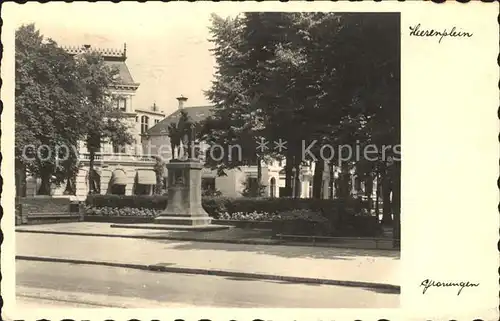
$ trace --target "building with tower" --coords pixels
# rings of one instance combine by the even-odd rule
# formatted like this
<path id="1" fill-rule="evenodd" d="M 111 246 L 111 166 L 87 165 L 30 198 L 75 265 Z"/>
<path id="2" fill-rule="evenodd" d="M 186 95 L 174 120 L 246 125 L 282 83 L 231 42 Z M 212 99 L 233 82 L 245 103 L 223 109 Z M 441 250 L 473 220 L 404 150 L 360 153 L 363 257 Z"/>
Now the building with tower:
<path id="1" fill-rule="evenodd" d="M 126 43 L 122 49 L 109 49 L 95 48 L 89 45 L 84 45 L 80 47 L 63 47 L 68 53 L 75 56 L 87 52 L 96 52 L 101 54 L 106 64 L 111 68 L 115 68 L 118 72 L 111 89 L 113 103 L 116 108 L 122 111 L 125 117 L 123 121 L 127 123 L 135 142 L 129 146 L 114 146 L 108 142 L 102 142 L 101 149 L 95 157 L 94 169 L 98 179 L 95 186 L 98 193 L 103 194 L 107 193 L 128 195 L 139 194 L 152 194 L 156 181 L 156 176 L 154 169 L 156 162 L 154 157 L 144 154 L 141 147 L 141 134 L 144 133 L 165 117 L 154 102 L 151 108 L 141 108 L 134 105 L 134 98 L 140 84 L 134 80 L 126 63 L 127 57 Z M 79 149 L 81 166 L 76 178 L 76 199 L 85 199 L 89 191 L 89 162 L 90 156 L 83 141 L 79 143 Z M 27 196 L 33 196 L 37 193 L 40 180 L 30 176 L 27 180 Z M 54 186 L 52 192 L 53 196 L 64 196 L 65 185 L 58 187 Z"/>

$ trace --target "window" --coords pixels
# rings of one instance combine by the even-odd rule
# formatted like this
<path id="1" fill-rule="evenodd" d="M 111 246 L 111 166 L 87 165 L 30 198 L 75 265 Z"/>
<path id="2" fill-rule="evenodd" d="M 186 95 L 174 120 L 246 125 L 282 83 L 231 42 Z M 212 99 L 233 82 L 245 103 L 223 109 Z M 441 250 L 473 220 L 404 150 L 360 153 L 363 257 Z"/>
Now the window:
<path id="1" fill-rule="evenodd" d="M 155 125 L 159 123 L 161 121 L 157 119 L 154 120 Z"/>
<path id="2" fill-rule="evenodd" d="M 148 131 L 149 127 L 149 117 L 147 116 L 141 116 L 141 134 L 145 134 Z"/>
<path id="3" fill-rule="evenodd" d="M 118 106 L 121 111 L 125 111 L 126 109 L 126 100 L 124 98 L 120 98 L 118 101 Z"/>
<path id="4" fill-rule="evenodd" d="M 122 111 L 126 111 L 126 98 L 122 97 L 116 97 L 114 101 L 115 108 L 120 110 Z"/>
<path id="5" fill-rule="evenodd" d="M 138 120 L 138 116 L 135 117 L 135 121 L 137 124 Z"/>
<path id="6" fill-rule="evenodd" d="M 116 153 L 123 153 L 127 152 L 125 150 L 125 146 L 121 145 L 119 145 L 113 144 L 113 152 Z"/>

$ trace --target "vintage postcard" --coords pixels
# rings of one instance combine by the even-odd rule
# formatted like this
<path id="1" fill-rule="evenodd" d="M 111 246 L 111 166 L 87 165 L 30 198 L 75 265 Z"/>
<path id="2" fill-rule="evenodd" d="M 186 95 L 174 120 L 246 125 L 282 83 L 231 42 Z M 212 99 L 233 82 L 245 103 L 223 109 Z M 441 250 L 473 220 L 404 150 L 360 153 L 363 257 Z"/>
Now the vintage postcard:
<path id="1" fill-rule="evenodd" d="M 448 320 L 499 320 L 499 190 L 499 126 L 498 5 L 480 2 L 436 4 L 430 1 L 386 2 L 265 2 L 30 3 L 2 5 L 2 107 L 1 127 L 2 223 L 1 268 L 2 318 L 6 320 Z"/>

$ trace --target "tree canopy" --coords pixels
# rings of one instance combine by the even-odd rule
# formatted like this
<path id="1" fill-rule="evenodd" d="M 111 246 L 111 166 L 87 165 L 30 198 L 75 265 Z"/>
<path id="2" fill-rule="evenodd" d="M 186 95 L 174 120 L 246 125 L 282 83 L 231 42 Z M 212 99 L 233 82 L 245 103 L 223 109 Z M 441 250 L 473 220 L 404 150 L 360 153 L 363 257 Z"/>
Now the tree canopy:
<path id="1" fill-rule="evenodd" d="M 305 161 L 316 161 L 316 172 L 314 176 L 314 197 L 320 197 L 324 165 L 334 163 L 344 166 L 345 172 L 352 166 L 364 177 L 380 169 L 391 178 L 392 189 L 399 185 L 399 163 L 394 166 L 396 173 L 389 176 L 387 158 L 396 156 L 393 148 L 387 150 L 382 158 L 383 145 L 396 146 L 400 144 L 400 27 L 399 15 L 392 13 L 333 13 L 313 12 L 307 13 L 253 12 L 225 18 L 213 15 L 210 29 L 217 66 L 211 88 L 205 93 L 214 106 L 214 115 L 206 121 L 203 136 L 208 143 L 224 146 L 238 144 L 243 148 L 242 159 L 226 158 L 209 163 L 212 168 L 222 169 L 239 167 L 256 158 L 269 157 L 286 159 L 286 188 L 289 194 L 293 185 L 292 176 Z M 352 151 L 369 145 L 375 146 L 376 151 L 367 159 L 365 153 L 351 157 L 339 154 L 340 146 L 350 146 Z M 321 146 L 332 145 L 335 154 L 324 162 L 320 157 Z M 269 148 L 260 155 L 255 151 L 256 143 L 263 138 L 269 142 Z M 286 149 L 273 149 L 273 141 L 286 140 Z M 303 147 L 314 143 L 310 153 L 303 155 Z"/>

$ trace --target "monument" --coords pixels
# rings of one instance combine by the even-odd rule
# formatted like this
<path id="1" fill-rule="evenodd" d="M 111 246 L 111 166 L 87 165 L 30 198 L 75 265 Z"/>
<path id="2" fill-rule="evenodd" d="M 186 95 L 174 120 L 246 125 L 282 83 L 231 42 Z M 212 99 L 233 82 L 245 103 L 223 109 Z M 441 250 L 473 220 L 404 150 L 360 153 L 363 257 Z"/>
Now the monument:
<path id="1" fill-rule="evenodd" d="M 178 126 L 171 126 L 169 129 L 169 136 L 171 140 L 173 159 L 166 165 L 168 173 L 168 203 L 166 208 L 159 216 L 155 218 L 155 223 L 173 225 L 206 226 L 210 224 L 212 219 L 202 207 L 201 198 L 201 171 L 204 166 L 202 162 L 196 158 L 195 137 L 194 125 L 189 120 L 187 115 L 184 111 L 181 115 Z"/>

